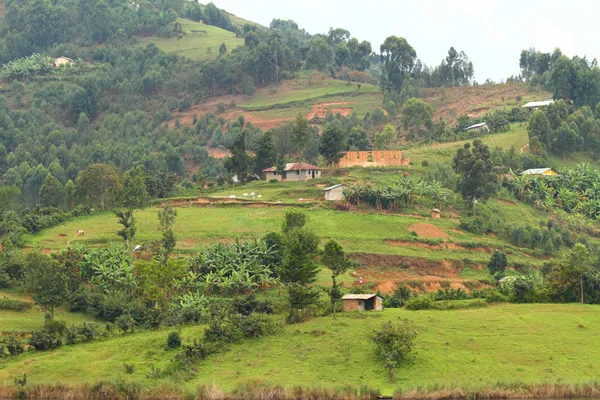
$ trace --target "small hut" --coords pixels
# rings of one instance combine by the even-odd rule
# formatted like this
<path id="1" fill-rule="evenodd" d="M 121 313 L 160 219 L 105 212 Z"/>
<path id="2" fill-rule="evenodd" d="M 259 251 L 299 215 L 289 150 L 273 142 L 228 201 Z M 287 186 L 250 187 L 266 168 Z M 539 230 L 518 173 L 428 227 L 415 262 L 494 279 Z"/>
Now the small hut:
<path id="1" fill-rule="evenodd" d="M 345 186 L 344 184 L 339 184 L 326 188 L 322 189 L 324 198 L 326 200 L 334 201 L 339 200 L 344 200 L 345 198 L 343 191 Z"/>
<path id="2" fill-rule="evenodd" d="M 441 212 L 440 210 L 436 208 L 437 209 L 433 209 L 430 214 L 433 219 L 440 219 L 441 217 Z"/>
<path id="3" fill-rule="evenodd" d="M 345 312 L 359 311 L 368 311 L 373 310 L 378 311 L 382 311 L 383 307 L 382 305 L 383 299 L 376 294 L 348 294 L 342 297 L 343 304 L 343 308 Z"/>

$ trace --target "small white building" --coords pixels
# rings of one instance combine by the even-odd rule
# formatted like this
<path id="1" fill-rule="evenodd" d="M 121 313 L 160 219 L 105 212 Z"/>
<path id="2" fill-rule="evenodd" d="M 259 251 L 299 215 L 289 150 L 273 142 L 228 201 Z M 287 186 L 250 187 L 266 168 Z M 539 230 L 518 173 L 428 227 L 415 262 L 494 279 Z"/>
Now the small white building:
<path id="1" fill-rule="evenodd" d="M 341 200 L 345 200 L 345 197 L 343 191 L 346 185 L 342 184 L 338 184 L 322 189 L 324 198 L 326 200 L 332 201 Z"/>
<path id="2" fill-rule="evenodd" d="M 264 170 L 266 180 L 276 179 L 280 181 L 306 181 L 311 179 L 320 178 L 322 175 L 322 169 L 316 166 L 302 162 L 296 163 L 286 163 L 285 170 L 281 175 L 275 166 Z"/>
<path id="3" fill-rule="evenodd" d="M 489 128 L 487 124 L 484 122 L 482 123 L 480 123 L 472 125 L 464 129 L 465 133 L 467 131 L 488 132 L 489 132 Z"/>

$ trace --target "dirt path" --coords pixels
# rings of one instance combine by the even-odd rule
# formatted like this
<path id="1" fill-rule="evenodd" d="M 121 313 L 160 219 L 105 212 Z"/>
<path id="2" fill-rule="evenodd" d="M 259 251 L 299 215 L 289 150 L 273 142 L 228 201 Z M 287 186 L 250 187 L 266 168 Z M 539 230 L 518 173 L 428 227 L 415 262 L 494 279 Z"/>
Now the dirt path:
<path id="1" fill-rule="evenodd" d="M 531 145 L 527 144 L 526 145 L 520 148 L 520 153 L 524 153 L 524 149 L 529 147 Z"/>

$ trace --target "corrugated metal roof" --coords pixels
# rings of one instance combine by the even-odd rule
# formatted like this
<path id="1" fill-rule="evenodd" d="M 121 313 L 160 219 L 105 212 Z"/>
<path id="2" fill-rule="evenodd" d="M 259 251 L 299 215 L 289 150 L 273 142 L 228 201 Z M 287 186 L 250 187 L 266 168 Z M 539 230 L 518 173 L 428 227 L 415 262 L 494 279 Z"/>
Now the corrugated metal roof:
<path id="1" fill-rule="evenodd" d="M 300 162 L 298 163 L 287 163 L 285 167 L 285 171 L 306 170 L 320 170 L 322 169 L 318 167 L 304 162 Z M 263 172 L 274 172 L 277 170 L 276 166 L 272 166 L 274 167 L 268 168 L 263 170 Z"/>
<path id="2" fill-rule="evenodd" d="M 376 294 L 348 294 L 343 296 L 342 300 L 367 300 L 377 296 Z"/>
<path id="3" fill-rule="evenodd" d="M 538 168 L 534 169 L 529 169 L 523 172 L 522 175 L 541 175 L 550 170 L 552 169 L 550 168 Z"/>
<path id="4" fill-rule="evenodd" d="M 538 101 L 530 102 L 522 106 L 522 107 L 527 108 L 532 108 L 546 106 L 554 102 L 554 100 L 546 100 L 542 101 Z"/>
<path id="5" fill-rule="evenodd" d="M 336 185 L 335 185 L 322 189 L 322 191 L 327 191 L 337 188 L 341 186 L 347 186 L 344 184 L 338 184 Z"/>
<path id="6" fill-rule="evenodd" d="M 467 131 L 473 129 L 479 128 L 488 125 L 485 122 L 481 123 L 475 124 L 464 129 L 464 131 Z"/>

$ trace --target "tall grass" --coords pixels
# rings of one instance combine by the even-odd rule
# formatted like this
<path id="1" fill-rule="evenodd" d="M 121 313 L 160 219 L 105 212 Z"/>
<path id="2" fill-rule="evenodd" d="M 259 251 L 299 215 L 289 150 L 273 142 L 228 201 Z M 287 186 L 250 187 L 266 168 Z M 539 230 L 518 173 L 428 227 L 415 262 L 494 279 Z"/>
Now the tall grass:
<path id="1" fill-rule="evenodd" d="M 252 380 L 240 384 L 230 393 L 226 392 L 215 383 L 198 387 L 195 394 L 187 392 L 178 386 L 161 386 L 149 389 L 143 389 L 139 383 L 118 380 L 113 382 L 102 381 L 92 385 L 68 386 L 60 384 L 26 386 L 25 391 L 28 400 L 85 400 L 132 399 L 143 400 L 150 399 L 173 400 L 316 400 L 375 400 L 381 396 L 380 391 L 369 386 L 319 387 L 296 386 L 289 388 L 267 385 L 261 380 Z M 488 400 L 507 399 L 546 399 L 587 398 L 600 397 L 600 380 L 576 384 L 567 384 L 551 382 L 539 383 L 505 382 L 500 381 L 492 385 L 474 389 L 443 387 L 435 384 L 424 387 L 398 389 L 394 394 L 393 400 L 464 400 L 484 399 Z M 5 384 L 0 387 L 0 399 L 17 398 L 19 388 Z"/>

